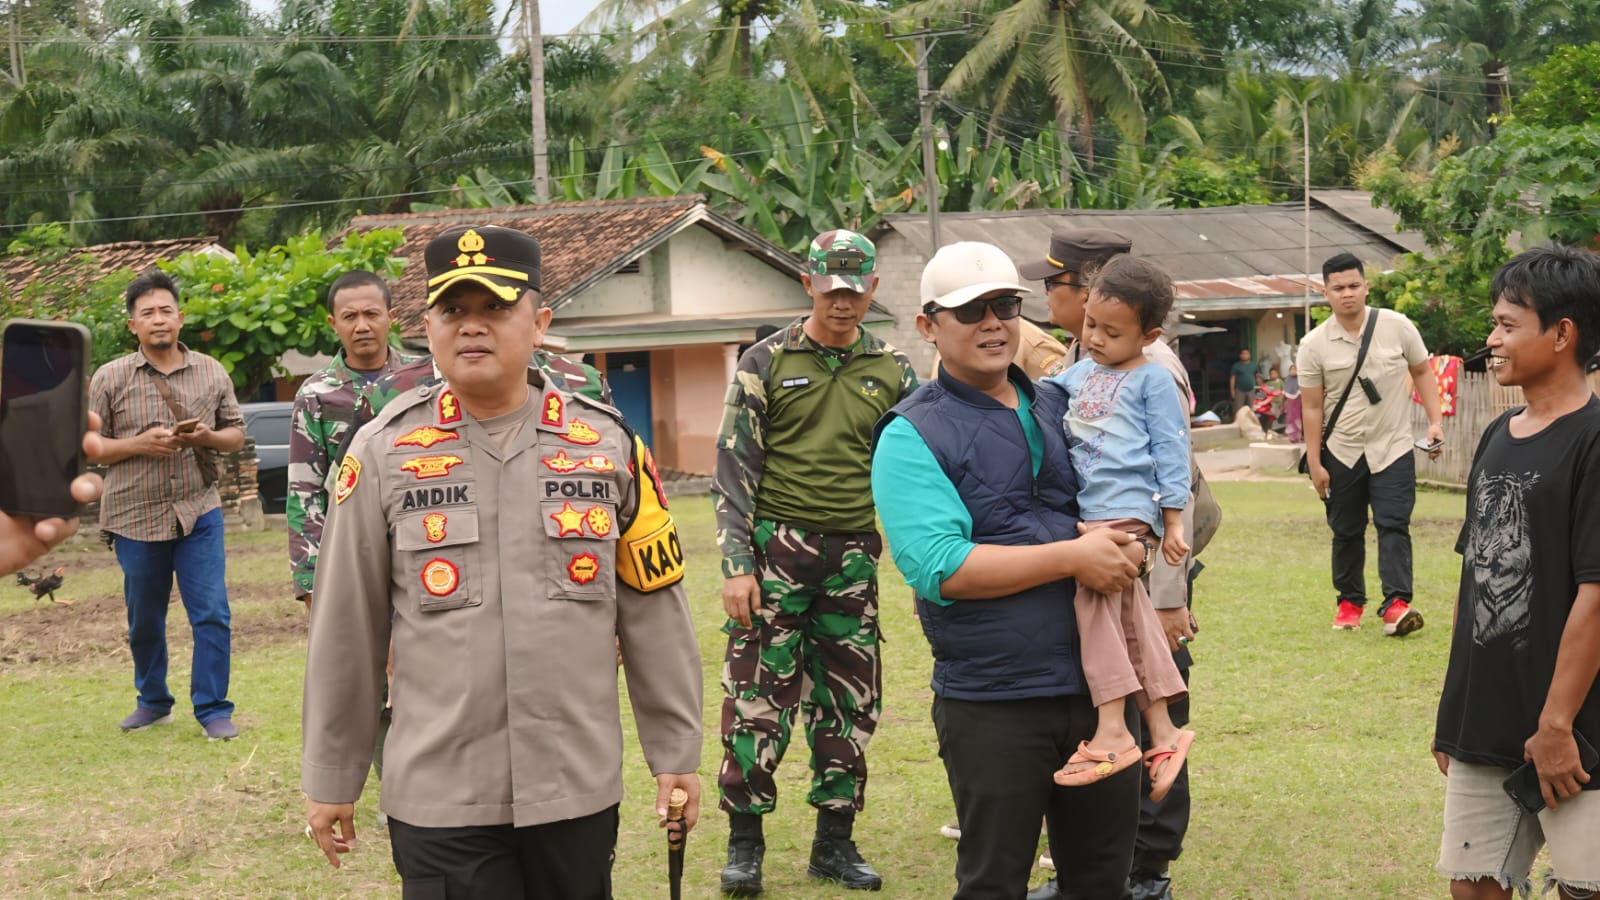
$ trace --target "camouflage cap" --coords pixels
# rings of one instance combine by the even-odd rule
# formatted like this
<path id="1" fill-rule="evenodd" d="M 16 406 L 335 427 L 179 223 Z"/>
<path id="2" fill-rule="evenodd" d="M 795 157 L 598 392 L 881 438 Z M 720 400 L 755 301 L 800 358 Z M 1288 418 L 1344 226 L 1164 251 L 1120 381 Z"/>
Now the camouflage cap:
<path id="1" fill-rule="evenodd" d="M 851 231 L 841 229 L 822 233 L 811 243 L 807 258 L 807 271 L 811 278 L 812 287 L 823 294 L 847 287 L 858 293 L 866 293 L 871 287 L 871 277 L 875 267 L 875 246 L 866 237 Z"/>

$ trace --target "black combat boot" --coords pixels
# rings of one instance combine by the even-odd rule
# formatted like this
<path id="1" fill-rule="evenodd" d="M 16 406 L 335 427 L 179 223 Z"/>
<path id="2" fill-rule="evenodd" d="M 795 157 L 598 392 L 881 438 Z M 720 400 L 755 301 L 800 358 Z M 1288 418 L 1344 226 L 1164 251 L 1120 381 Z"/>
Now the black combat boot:
<path id="1" fill-rule="evenodd" d="M 1135 859 L 1129 882 L 1131 900 L 1172 900 L 1171 879 L 1165 861 Z"/>
<path id="2" fill-rule="evenodd" d="M 860 856 L 852 839 L 854 811 L 819 809 L 816 833 L 807 873 L 811 877 L 831 880 L 853 890 L 880 890 L 883 878 Z"/>
<path id="3" fill-rule="evenodd" d="M 761 868 L 765 850 L 762 826 L 762 820 L 760 814 L 740 813 L 731 813 L 727 864 L 721 873 L 721 889 L 724 893 L 735 896 L 754 896 L 762 893 Z"/>

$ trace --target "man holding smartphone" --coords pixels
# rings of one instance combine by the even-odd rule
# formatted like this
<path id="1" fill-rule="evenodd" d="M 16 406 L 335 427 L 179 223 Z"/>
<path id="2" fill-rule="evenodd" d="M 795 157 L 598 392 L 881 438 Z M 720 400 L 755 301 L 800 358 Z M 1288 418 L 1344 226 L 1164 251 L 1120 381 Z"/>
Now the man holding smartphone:
<path id="1" fill-rule="evenodd" d="M 175 282 L 155 269 L 136 278 L 125 291 L 130 329 L 139 340 L 139 349 L 99 368 L 91 381 L 90 404 L 102 423 L 101 448 L 92 460 L 108 467 L 100 526 L 111 535 L 122 572 L 138 698 L 136 710 L 119 724 L 128 732 L 170 722 L 174 699 L 167 688 L 166 612 L 175 576 L 195 639 L 189 690 L 195 715 L 210 740 L 230 740 L 238 735 L 230 719 L 234 706 L 227 698 L 231 659 L 231 618 L 226 590 L 223 524 L 212 453 L 238 451 L 244 444 L 243 418 L 229 377 L 218 361 L 189 349 L 178 340 L 183 321 Z M 188 418 L 198 420 L 186 431 L 177 430 Z"/>
<path id="2" fill-rule="evenodd" d="M 1443 444 L 1441 409 L 1435 376 L 1417 326 L 1398 311 L 1367 307 L 1368 286 L 1360 259 L 1342 252 L 1323 263 L 1323 292 L 1334 314 L 1303 338 L 1296 361 L 1302 399 L 1307 468 L 1315 491 L 1325 502 L 1327 520 L 1332 532 L 1332 574 L 1337 609 L 1332 628 L 1345 631 L 1359 628 L 1366 601 L 1364 574 L 1367 510 L 1370 505 L 1378 539 L 1379 569 L 1383 598 L 1379 611 L 1385 635 L 1402 636 L 1423 628 L 1423 616 L 1413 608 L 1412 551 L 1409 524 L 1415 501 L 1415 469 L 1409 407 L 1412 382 L 1427 415 L 1429 444 Z M 1324 441 L 1324 422 L 1334 423 Z"/>
<path id="3" fill-rule="evenodd" d="M 1592 742 L 1600 737 L 1600 532 L 1600 404 L 1585 379 L 1584 365 L 1600 346 L 1600 255 L 1557 245 L 1523 252 L 1493 276 L 1489 372 L 1498 384 L 1521 387 L 1527 405 L 1501 415 L 1483 432 L 1469 475 L 1466 519 L 1455 548 L 1463 557 L 1450 656 L 1438 710 L 1433 752 L 1446 781 L 1439 872 L 1450 878 L 1452 898 L 1509 900 L 1514 888 L 1530 894 L 1529 872 L 1542 847 L 1550 851 L 1542 895 L 1557 886 L 1561 898 L 1593 897 L 1600 879 L 1600 784 Z"/>

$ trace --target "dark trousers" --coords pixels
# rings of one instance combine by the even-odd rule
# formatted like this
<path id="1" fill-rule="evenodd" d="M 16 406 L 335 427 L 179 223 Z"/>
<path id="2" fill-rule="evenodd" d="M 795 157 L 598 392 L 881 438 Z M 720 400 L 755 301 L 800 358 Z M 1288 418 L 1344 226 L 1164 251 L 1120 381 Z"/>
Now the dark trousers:
<path id="1" fill-rule="evenodd" d="M 1134 869 L 1160 872 L 1169 862 L 1179 858 L 1190 817 L 1189 775 L 1186 761 L 1168 794 L 1159 802 L 1150 799 L 1151 781 L 1149 770 L 1142 766 L 1139 823 L 1135 848 Z M 1173 724 L 1181 729 L 1190 722 L 1190 697 L 1186 694 L 1182 699 L 1169 703 L 1168 711 Z M 1189 652 L 1182 650 L 1173 656 L 1186 687 L 1189 682 Z M 1148 730 L 1141 732 L 1141 749 L 1148 751 L 1151 747 Z"/>
<path id="2" fill-rule="evenodd" d="M 1366 601 L 1364 576 L 1367 511 L 1369 505 L 1377 532 L 1379 571 L 1383 600 L 1380 616 L 1395 598 L 1411 601 L 1412 593 L 1412 547 L 1409 525 L 1415 502 L 1415 463 L 1409 452 L 1379 472 L 1369 472 L 1365 456 L 1349 468 L 1324 449 L 1322 462 L 1330 475 L 1329 497 L 1325 502 L 1326 517 L 1332 532 L 1332 580 L 1338 598 L 1363 607 Z"/>
<path id="3" fill-rule="evenodd" d="M 1050 849 L 1060 875 L 1061 896 L 1074 900 L 1119 900 L 1125 898 L 1139 817 L 1137 765 L 1089 787 L 1057 787 L 1050 777 L 1096 729 L 1098 715 L 1087 696 L 977 702 L 935 697 L 931 713 L 962 833 L 957 850 L 955 900 L 1016 900 L 1027 893 L 1041 815 L 1048 821 Z M 1127 705 L 1130 730 L 1138 727 L 1132 704 Z"/>
<path id="4" fill-rule="evenodd" d="M 619 819 L 617 805 L 597 813 L 575 819 L 519 828 L 507 825 L 436 828 L 415 826 L 390 818 L 389 827 L 394 865 L 403 880 L 403 900 L 440 900 L 460 898 L 527 898 L 531 900 L 611 900 L 611 871 Z"/>

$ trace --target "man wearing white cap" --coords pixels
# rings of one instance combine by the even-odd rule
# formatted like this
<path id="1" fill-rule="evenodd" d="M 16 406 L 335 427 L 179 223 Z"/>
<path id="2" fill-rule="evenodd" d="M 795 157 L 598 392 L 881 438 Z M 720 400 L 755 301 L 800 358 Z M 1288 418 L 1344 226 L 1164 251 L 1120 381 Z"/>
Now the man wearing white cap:
<path id="1" fill-rule="evenodd" d="M 960 243 L 940 248 L 923 272 L 918 332 L 941 353 L 937 379 L 894 407 L 875 432 L 872 483 L 878 511 L 897 566 L 916 591 L 919 616 L 934 654 L 932 716 L 962 832 L 956 867 L 956 900 L 1026 894 L 1040 816 L 1048 819 L 1050 844 L 1068 896 L 1122 897 L 1126 890 L 1139 814 L 1139 773 L 1131 768 L 1087 787 L 1060 788 L 1050 776 L 1095 729 L 1095 719 L 1080 661 L 1071 603 L 1076 580 L 1098 590 L 1122 590 L 1137 576 L 1144 549 L 1128 536 L 1103 529 L 1079 537 L 1076 484 L 1060 423 L 1066 396 L 1050 385 L 1034 386 L 1013 363 L 1024 288 L 1012 260 L 990 243 Z"/>

